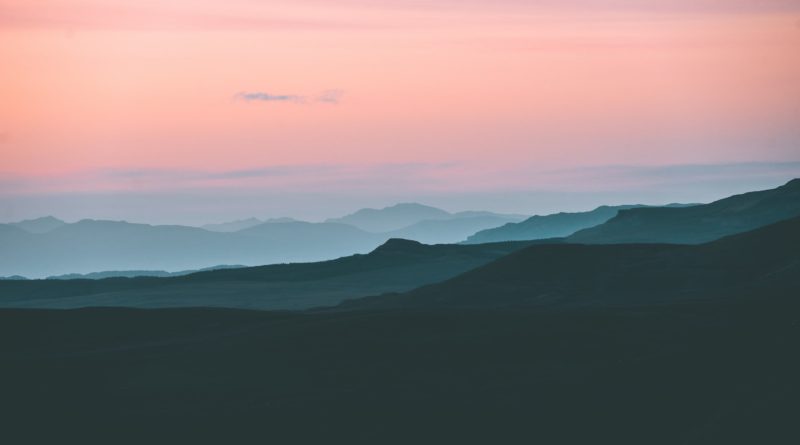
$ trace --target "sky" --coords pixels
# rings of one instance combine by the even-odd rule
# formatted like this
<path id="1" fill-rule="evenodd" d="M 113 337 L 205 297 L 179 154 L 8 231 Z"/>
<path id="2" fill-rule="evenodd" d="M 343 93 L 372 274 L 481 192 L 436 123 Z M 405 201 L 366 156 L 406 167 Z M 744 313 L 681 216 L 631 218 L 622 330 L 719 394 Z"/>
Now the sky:
<path id="1" fill-rule="evenodd" d="M 774 187 L 800 174 L 800 0 L 459 0 L 291 0 L 0 0 L 0 222 L 52 214 L 67 219 L 102 218 L 161 223 L 206 223 L 245 217 L 293 216 L 312 220 L 397 202 L 418 201 L 452 210 L 481 209 L 530 214 L 622 203 L 704 202 L 747 190 Z"/>

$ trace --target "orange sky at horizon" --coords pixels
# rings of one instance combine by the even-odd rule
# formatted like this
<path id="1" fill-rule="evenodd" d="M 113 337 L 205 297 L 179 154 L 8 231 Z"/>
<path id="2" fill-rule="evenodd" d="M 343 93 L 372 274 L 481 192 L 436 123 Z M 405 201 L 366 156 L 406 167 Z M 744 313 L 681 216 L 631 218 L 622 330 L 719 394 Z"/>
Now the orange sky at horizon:
<path id="1" fill-rule="evenodd" d="M 800 9 L 726 12 L 532 9 L 509 2 L 507 9 L 483 8 L 478 1 L 459 11 L 445 8 L 404 8 L 395 3 L 369 7 L 353 1 L 337 7 L 314 1 L 288 3 L 239 0 L 228 2 L 142 2 L 48 1 L 14 2 L 0 0 L 0 176 L 25 182 L 12 193 L 119 189 L 109 171 L 146 170 L 211 173 L 276 166 L 303 166 L 460 165 L 440 170 L 455 188 L 462 184 L 525 189 L 525 174 L 507 175 L 526 166 L 553 169 L 571 166 L 634 165 L 798 161 L 800 157 Z M 245 100 L 239 93 L 264 93 L 264 97 L 303 96 L 298 100 Z M 290 176 L 307 174 L 299 170 L 262 184 L 294 184 Z M 340 90 L 333 103 L 320 100 L 321 93 Z M 80 177 L 81 181 L 51 179 Z"/>

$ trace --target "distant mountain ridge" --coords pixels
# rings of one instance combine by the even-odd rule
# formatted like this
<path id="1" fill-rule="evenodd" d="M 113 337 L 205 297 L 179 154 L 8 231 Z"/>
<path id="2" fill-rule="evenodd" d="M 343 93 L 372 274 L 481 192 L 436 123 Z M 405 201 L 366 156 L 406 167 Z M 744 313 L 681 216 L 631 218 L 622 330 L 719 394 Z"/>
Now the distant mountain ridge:
<path id="1" fill-rule="evenodd" d="M 11 254 L 0 255 L 0 275 L 18 275 L 34 278 L 75 273 L 90 273 L 107 270 L 154 270 L 177 271 L 200 269 L 219 264 L 257 265 L 288 262 L 317 261 L 370 251 L 385 241 L 386 237 L 368 233 L 350 226 L 320 223 L 266 223 L 233 233 L 213 232 L 197 227 L 138 224 L 117 221 L 87 220 L 64 225 L 46 233 L 34 234 L 10 225 L 0 225 L 0 250 Z"/>
<path id="2" fill-rule="evenodd" d="M 483 211 L 468 211 L 451 213 L 441 209 L 417 203 L 401 203 L 380 209 L 368 208 L 361 209 L 351 214 L 338 218 L 329 218 L 326 222 L 342 223 L 351 225 L 372 233 L 389 233 L 393 236 L 402 236 L 402 230 L 419 233 L 421 229 L 411 227 L 424 222 L 435 221 L 447 221 L 459 219 L 471 219 L 476 222 L 480 220 L 476 218 L 483 218 L 484 223 L 493 224 L 522 220 L 526 216 L 510 214 L 500 214 Z M 433 236 L 429 233 L 424 236 Z"/>
<path id="3" fill-rule="evenodd" d="M 350 256 L 328 261 L 313 263 L 281 264 L 254 267 L 221 269 L 165 278 L 152 277 L 91 279 L 10 281 L 0 281 L 0 307 L 55 308 L 73 308 L 97 306 L 115 306 L 145 308 L 172 307 L 217 307 L 276 310 L 299 309 L 335 305 L 348 298 L 409 290 L 450 278 L 530 245 L 526 242 L 473 245 L 427 245 L 407 240 L 391 239 L 367 254 Z"/>
<path id="4" fill-rule="evenodd" d="M 227 222 L 212 224 L 206 224 L 201 226 L 202 229 L 218 232 L 235 232 L 266 223 L 278 223 L 297 222 L 294 218 L 285 217 L 275 218 L 271 218 L 264 220 L 252 217 L 250 218 Z"/>
<path id="5" fill-rule="evenodd" d="M 110 278 L 125 278 L 148 277 L 171 277 L 187 275 L 195 273 L 214 270 L 247 267 L 240 265 L 221 265 L 201 269 L 180 271 L 174 272 L 169 272 L 161 270 L 138 270 L 116 271 L 107 271 L 95 272 L 84 274 L 69 274 L 50 276 L 45 279 L 49 280 L 65 280 L 88 279 L 96 280 Z M 23 277 L 17 277 L 13 279 L 26 279 Z"/>
<path id="6" fill-rule="evenodd" d="M 731 196 L 711 203 L 683 208 L 639 208 L 620 211 L 618 215 L 603 224 L 577 232 L 567 238 L 567 242 L 597 244 L 622 243 L 669 243 L 696 244 L 710 241 L 726 236 L 751 230 L 786 219 L 800 216 L 800 179 L 794 179 L 782 186 L 772 189 L 752 192 Z"/>
<path id="7" fill-rule="evenodd" d="M 31 233 L 41 234 L 49 232 L 66 224 L 65 222 L 57 218 L 49 216 L 31 219 L 9 224 Z"/>
<path id="8" fill-rule="evenodd" d="M 395 205 L 379 209 L 365 208 L 339 218 L 329 218 L 324 222 L 348 224 L 366 231 L 376 233 L 387 232 L 403 228 L 423 220 L 446 219 L 450 217 L 450 213 L 437 208 L 416 203 L 400 203 Z"/>
<path id="9" fill-rule="evenodd" d="M 320 261 L 358 253 L 366 253 L 392 237 L 410 238 L 432 244 L 458 242 L 476 230 L 503 224 L 516 216 L 493 214 L 489 212 L 464 212 L 453 214 L 425 206 L 412 204 L 396 206 L 391 212 L 404 214 L 395 225 L 404 226 L 401 230 L 385 233 L 372 233 L 349 224 L 333 222 L 313 223 L 284 218 L 261 220 L 254 218 L 200 228 L 175 225 L 154 225 L 102 220 L 85 219 L 74 223 L 64 223 L 44 233 L 33 233 L 11 224 L 0 224 L 0 249 L 14 254 L 0 256 L 0 275 L 18 275 L 32 278 L 76 274 L 89 274 L 100 271 L 164 271 L 169 272 L 201 269 L 217 264 L 241 264 L 251 266 L 274 263 Z M 417 221 L 418 217 L 432 216 L 448 218 Z M 416 209 L 413 215 L 407 213 L 408 208 Z M 403 225 L 410 221 L 416 221 L 409 226 Z"/>
<path id="10" fill-rule="evenodd" d="M 564 237 L 582 229 L 604 223 L 616 215 L 619 210 L 640 207 L 642 205 L 622 205 L 618 206 L 601 206 L 593 210 L 585 212 L 563 212 L 547 215 L 535 215 L 523 221 L 515 223 L 508 223 L 499 227 L 479 231 L 468 237 L 465 242 L 470 244 L 490 242 L 540 239 Z"/>

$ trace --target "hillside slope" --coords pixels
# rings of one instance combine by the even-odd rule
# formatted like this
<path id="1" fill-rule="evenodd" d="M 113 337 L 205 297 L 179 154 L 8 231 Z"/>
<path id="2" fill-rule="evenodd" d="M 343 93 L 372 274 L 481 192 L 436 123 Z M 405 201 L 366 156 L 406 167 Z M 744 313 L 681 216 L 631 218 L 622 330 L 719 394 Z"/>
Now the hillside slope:
<path id="1" fill-rule="evenodd" d="M 580 231 L 568 237 L 568 242 L 600 244 L 619 243 L 641 243 L 648 242 L 694 244 L 710 241 L 721 237 L 754 229 L 789 218 L 800 216 L 800 179 L 795 179 L 775 189 L 752 192 L 733 196 L 707 204 L 681 208 L 643 208 L 623 210 L 615 217 L 601 225 Z"/>
<path id="2" fill-rule="evenodd" d="M 0 281 L 0 307 L 47 308 L 71 308 L 97 306 L 118 306 L 143 308 L 166 307 L 216 307 L 266 309 L 302 309 L 318 306 L 332 306 L 347 298 L 410 290 L 419 286 L 445 280 L 527 246 L 530 243 L 501 243 L 471 246 L 451 245 L 427 245 L 405 240 L 390 240 L 367 255 L 355 255 L 334 260 L 314 263 L 279 264 L 265 266 L 208 271 L 177 277 L 159 278 L 153 277 L 63 280 Z"/>
<path id="3" fill-rule="evenodd" d="M 752 231 L 701 245 L 635 244 L 605 245 L 584 245 L 564 244 L 531 246 L 445 282 L 428 286 L 403 294 L 370 298 L 346 303 L 345 308 L 450 307 L 566 306 L 633 304 L 637 305 L 732 296 L 753 290 L 785 294 L 800 291 L 800 218 L 794 218 Z"/>

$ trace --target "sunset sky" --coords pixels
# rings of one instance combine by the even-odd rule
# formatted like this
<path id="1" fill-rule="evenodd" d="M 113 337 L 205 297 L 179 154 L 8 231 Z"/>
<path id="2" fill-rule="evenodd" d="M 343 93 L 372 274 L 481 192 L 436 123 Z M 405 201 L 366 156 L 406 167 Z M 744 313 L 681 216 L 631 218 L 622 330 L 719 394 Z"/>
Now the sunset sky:
<path id="1" fill-rule="evenodd" d="M 0 222 L 50 214 L 68 219 L 107 218 L 146 222 L 202 223 L 244 217 L 294 216 L 313 219 L 401 201 L 419 201 L 452 210 L 481 209 L 527 213 L 582 209 L 605 203 L 704 201 L 755 188 L 772 187 L 800 174 L 800 0 L 457 0 L 291 0 L 0 0 Z"/>

